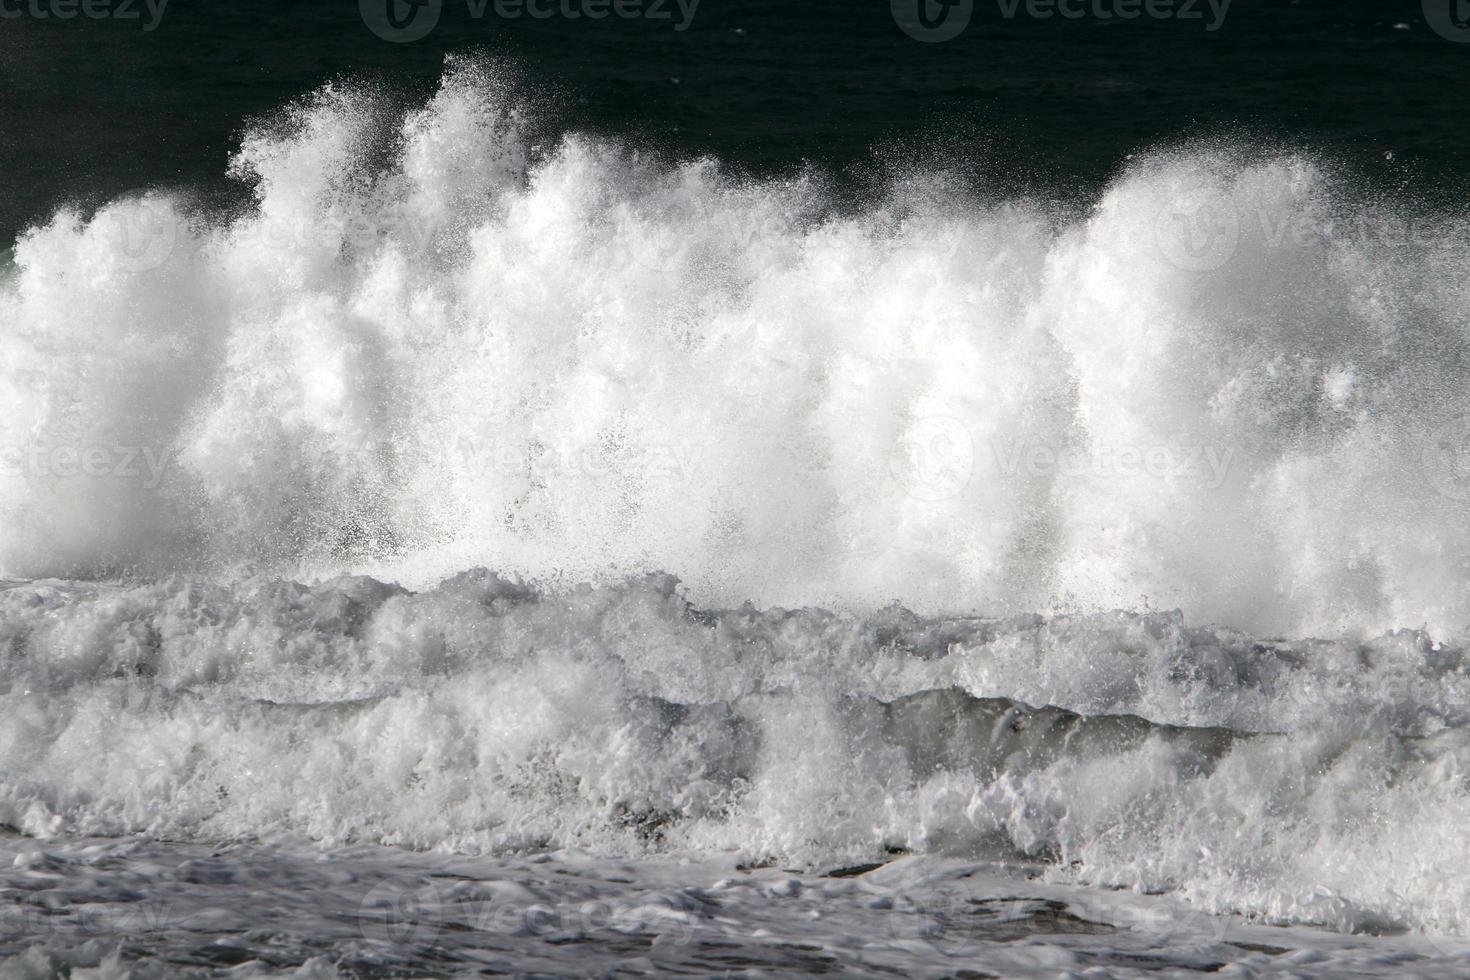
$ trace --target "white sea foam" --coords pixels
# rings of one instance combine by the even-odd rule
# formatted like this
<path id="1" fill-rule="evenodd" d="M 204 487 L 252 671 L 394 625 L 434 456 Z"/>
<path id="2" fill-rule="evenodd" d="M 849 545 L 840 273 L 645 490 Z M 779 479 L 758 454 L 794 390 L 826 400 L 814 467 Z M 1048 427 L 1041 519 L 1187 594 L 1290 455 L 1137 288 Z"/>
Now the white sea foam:
<path id="1" fill-rule="evenodd" d="M 1187 628 L 1176 614 L 1111 614 L 1050 620 L 928 620 L 894 609 L 861 620 L 813 611 L 695 610 L 666 577 L 548 597 L 480 571 L 417 594 L 360 577 L 309 586 L 262 578 L 229 583 L 180 579 L 128 587 L 27 584 L 0 591 L 0 820 L 32 835 L 145 833 L 177 840 L 305 836 L 328 843 L 369 842 L 487 852 L 576 845 L 614 854 L 717 852 L 810 865 L 877 860 L 896 848 L 1041 864 L 1058 880 L 1172 891 L 1202 909 L 1350 929 L 1412 928 L 1456 934 L 1470 926 L 1466 901 L 1470 684 L 1461 653 L 1409 632 L 1367 643 L 1258 643 L 1233 631 Z"/>
<path id="2" fill-rule="evenodd" d="M 834 208 L 819 179 L 735 181 L 708 160 L 673 166 L 585 135 L 535 136 L 530 113 L 484 65 L 456 63 L 428 105 L 400 119 L 368 92 L 329 88 L 249 133 L 231 168 L 255 188 L 256 206 L 224 219 L 194 212 L 178 197 L 152 191 L 87 214 L 70 209 L 22 236 L 0 290 L 0 570 L 26 576 L 227 564 L 416 571 L 420 582 L 478 563 L 571 582 L 669 568 L 703 601 L 869 608 L 895 598 L 927 612 L 1182 607 L 1196 620 L 1293 634 L 1427 625 L 1441 635 L 1470 622 L 1466 389 L 1465 223 L 1362 200 L 1315 161 L 1203 147 L 1131 162 L 1088 213 L 1065 219 L 1026 201 L 986 200 L 916 176 L 859 210 Z"/>

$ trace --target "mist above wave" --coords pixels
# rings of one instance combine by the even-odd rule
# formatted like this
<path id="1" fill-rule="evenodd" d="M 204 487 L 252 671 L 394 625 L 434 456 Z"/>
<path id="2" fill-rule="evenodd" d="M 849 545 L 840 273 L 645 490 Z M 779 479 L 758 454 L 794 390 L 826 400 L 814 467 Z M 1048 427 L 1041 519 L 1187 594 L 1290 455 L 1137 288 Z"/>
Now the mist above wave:
<path id="1" fill-rule="evenodd" d="M 249 131 L 230 167 L 254 189 L 255 206 L 225 218 L 193 211 L 180 196 L 151 191 L 87 214 L 70 209 L 20 237 L 0 293 L 0 573 L 93 576 L 253 563 L 270 569 L 411 569 L 420 581 L 483 561 L 542 580 L 604 580 L 659 567 L 677 571 L 700 601 L 874 608 L 896 598 L 920 610 L 1020 611 L 1178 605 L 1197 620 L 1292 634 L 1426 625 L 1442 635 L 1470 623 L 1466 398 L 1467 297 L 1464 221 L 1363 200 L 1314 160 L 1205 147 L 1131 161 L 1089 213 L 1069 220 L 1026 200 L 986 200 L 917 174 L 856 211 L 834 206 L 818 177 L 737 181 L 710 160 L 672 165 L 603 139 L 535 133 L 533 107 L 483 64 L 455 62 L 429 103 L 405 114 L 366 90 L 330 87 Z"/>

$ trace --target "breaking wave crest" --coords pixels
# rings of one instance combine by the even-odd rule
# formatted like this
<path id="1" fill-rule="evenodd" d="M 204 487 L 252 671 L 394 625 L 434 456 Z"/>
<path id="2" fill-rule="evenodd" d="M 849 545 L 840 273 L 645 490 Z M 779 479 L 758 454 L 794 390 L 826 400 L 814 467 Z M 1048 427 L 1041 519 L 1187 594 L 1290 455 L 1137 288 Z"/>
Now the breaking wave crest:
<path id="1" fill-rule="evenodd" d="M 1196 620 L 1298 635 L 1425 625 L 1446 636 L 1470 622 L 1470 479 L 1465 221 L 1367 198 L 1311 158 L 1204 146 L 1131 161 L 1085 215 L 1026 200 L 989 200 L 940 177 L 912 175 L 855 209 L 816 176 L 739 180 L 708 159 L 676 165 L 602 139 L 538 133 L 530 101 L 483 64 L 456 62 L 429 103 L 405 114 L 366 90 L 330 87 L 249 131 L 231 165 L 255 203 L 225 217 L 190 207 L 184 196 L 150 191 L 88 213 L 70 208 L 20 237 L 0 288 L 0 569 L 13 576 L 93 576 L 250 564 L 287 573 L 369 571 L 418 584 L 484 562 L 543 581 L 607 581 L 660 568 L 676 570 L 698 600 L 870 609 L 896 598 L 921 611 L 1009 612 L 1181 606 Z"/>

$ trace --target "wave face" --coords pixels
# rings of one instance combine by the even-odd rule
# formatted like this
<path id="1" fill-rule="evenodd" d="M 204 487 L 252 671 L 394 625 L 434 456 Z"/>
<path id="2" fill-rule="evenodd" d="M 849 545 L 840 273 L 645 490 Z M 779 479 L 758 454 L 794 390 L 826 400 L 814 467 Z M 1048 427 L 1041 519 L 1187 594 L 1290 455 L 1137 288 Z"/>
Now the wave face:
<path id="1" fill-rule="evenodd" d="M 1071 218 L 1040 202 L 980 199 L 933 177 L 901 180 L 857 210 L 835 198 L 819 176 L 740 181 L 706 160 L 676 166 L 589 136 L 540 137 L 514 86 L 480 64 L 457 62 L 427 105 L 404 114 L 368 92 L 331 87 L 248 132 L 231 171 L 254 190 L 254 205 L 221 218 L 157 190 L 86 213 L 70 209 L 20 237 L 0 284 L 0 567 L 9 575 L 88 577 L 228 565 L 415 573 L 419 584 L 484 562 L 540 580 L 595 581 L 672 568 L 699 601 L 874 608 L 896 598 L 924 612 L 1184 607 L 1195 621 L 1294 635 L 1425 625 L 1444 636 L 1470 623 L 1468 472 L 1466 222 L 1363 198 L 1313 159 L 1208 147 L 1131 161 L 1089 213 Z"/>
<path id="2" fill-rule="evenodd" d="M 1464 654 L 1409 630 L 1366 643 L 1260 642 L 1227 629 L 1186 627 L 1177 613 L 935 620 L 894 607 L 861 618 L 814 611 L 705 610 L 690 605 L 667 575 L 553 596 L 479 570 L 418 593 L 359 576 L 309 586 L 273 579 L 167 581 L 130 586 L 29 583 L 0 591 L 0 821 L 32 835 L 145 833 L 173 840 L 276 839 L 283 835 L 483 852 L 572 845 L 625 855 L 736 850 L 750 860 L 858 863 L 904 848 L 1024 862 L 1060 880 L 1174 891 L 1203 908 L 1348 929 L 1467 929 L 1470 677 Z"/>

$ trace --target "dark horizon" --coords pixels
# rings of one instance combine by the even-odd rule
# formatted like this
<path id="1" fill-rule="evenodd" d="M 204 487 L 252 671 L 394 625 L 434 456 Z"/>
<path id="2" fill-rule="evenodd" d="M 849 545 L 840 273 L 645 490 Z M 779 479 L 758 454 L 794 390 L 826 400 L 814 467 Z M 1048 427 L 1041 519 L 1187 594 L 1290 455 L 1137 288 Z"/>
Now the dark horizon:
<path id="1" fill-rule="evenodd" d="M 1122 167 L 1128 155 L 1190 139 L 1320 154 L 1388 191 L 1454 198 L 1470 170 L 1470 101 L 1463 97 L 1470 47 L 1441 38 L 1414 1 L 1341 3 L 1235 0 L 1215 31 L 1207 20 L 1030 18 L 997 0 L 977 3 L 967 27 L 953 39 L 930 43 L 907 35 L 887 2 L 702 0 L 682 31 L 680 9 L 668 0 L 668 19 L 504 19 L 490 6 L 444 1 L 434 29 L 421 39 L 397 44 L 374 35 L 362 13 L 379 1 L 312 0 L 287 7 L 258 0 L 164 4 L 155 24 L 140 0 L 131 19 L 0 19 L 0 83 L 8 96 L 0 110 L 0 231 L 7 239 L 66 203 L 93 205 L 121 193 L 159 186 L 230 196 L 224 168 L 246 125 L 333 81 L 362 84 L 412 100 L 433 89 L 448 53 L 472 54 L 520 66 L 535 111 L 550 131 L 582 130 L 655 148 L 676 157 L 713 156 L 737 172 L 782 173 L 810 165 L 857 180 L 882 159 L 962 161 L 982 194 L 1020 190 L 1084 200 Z"/>

